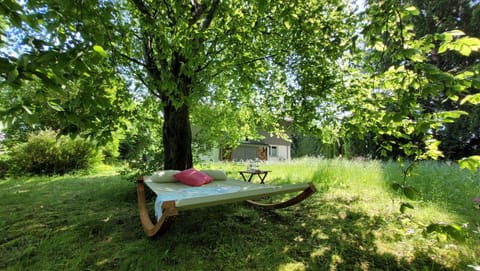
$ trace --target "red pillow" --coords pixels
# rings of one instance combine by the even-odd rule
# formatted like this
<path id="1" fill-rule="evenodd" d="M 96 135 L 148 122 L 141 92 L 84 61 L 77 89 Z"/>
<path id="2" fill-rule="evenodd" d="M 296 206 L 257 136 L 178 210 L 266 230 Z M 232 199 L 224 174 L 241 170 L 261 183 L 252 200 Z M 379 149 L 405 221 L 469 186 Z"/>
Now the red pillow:
<path id="1" fill-rule="evenodd" d="M 175 178 L 181 182 L 187 185 L 194 186 L 200 186 L 211 182 L 212 178 L 206 174 L 202 172 L 198 171 L 193 168 L 191 168 L 182 171 L 174 175 Z"/>

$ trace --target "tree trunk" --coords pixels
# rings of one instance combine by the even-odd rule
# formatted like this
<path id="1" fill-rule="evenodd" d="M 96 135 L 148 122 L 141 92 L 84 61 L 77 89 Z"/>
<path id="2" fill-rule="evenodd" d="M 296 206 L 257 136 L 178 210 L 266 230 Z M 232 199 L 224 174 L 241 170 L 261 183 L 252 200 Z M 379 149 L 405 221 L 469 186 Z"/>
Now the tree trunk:
<path id="1" fill-rule="evenodd" d="M 187 62 L 179 53 L 175 52 L 172 64 L 172 72 L 178 87 L 177 94 L 173 97 L 165 95 L 162 97 L 165 104 L 163 111 L 164 115 L 163 134 L 164 158 L 164 169 L 171 169 L 182 170 L 193 167 L 192 150 L 192 134 L 191 130 L 189 105 L 187 101 L 192 91 L 192 78 L 181 74 L 180 69 L 182 64 Z M 180 106 L 175 107 L 172 101 L 176 97 L 183 100 Z"/>
<path id="2" fill-rule="evenodd" d="M 192 75 L 186 75 L 182 69 L 183 65 L 188 65 L 189 61 L 180 51 L 174 51 L 171 58 L 161 58 L 163 47 L 155 47 L 162 43 L 155 43 L 157 37 L 153 32 L 152 28 L 144 29 L 143 45 L 145 64 L 150 79 L 159 84 L 153 84 L 148 87 L 151 93 L 162 100 L 164 117 L 163 131 L 164 163 L 164 169 L 171 169 L 182 170 L 193 167 L 192 150 L 192 135 L 190 123 L 189 100 L 192 93 L 192 84 L 193 80 Z M 140 12 L 146 16 L 148 22 L 153 24 L 155 20 L 150 13 L 144 2 L 139 0 L 133 0 Z M 172 80 L 176 85 L 177 89 L 174 91 L 160 88 L 163 80 Z M 193 67 L 191 71 L 195 70 L 199 67 Z M 175 106 L 176 102 L 180 104 Z M 145 82 L 150 80 L 143 80 Z"/>
<path id="3" fill-rule="evenodd" d="M 178 108 L 175 108 L 170 101 L 163 109 L 164 114 L 163 135 L 164 157 L 164 169 L 169 169 L 184 170 L 193 166 L 191 145 L 192 141 L 192 135 L 189 116 L 189 109 L 188 105 L 184 104 Z"/>

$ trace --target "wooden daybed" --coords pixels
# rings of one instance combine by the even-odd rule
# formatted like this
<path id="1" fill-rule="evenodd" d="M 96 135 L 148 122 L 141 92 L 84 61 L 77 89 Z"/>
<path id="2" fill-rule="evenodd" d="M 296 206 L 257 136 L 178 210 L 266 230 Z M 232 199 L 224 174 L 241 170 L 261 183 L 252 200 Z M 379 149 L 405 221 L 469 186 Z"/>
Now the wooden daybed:
<path id="1" fill-rule="evenodd" d="M 137 197 L 141 223 L 147 236 L 152 237 L 166 231 L 180 211 L 191 209 L 244 201 L 252 205 L 266 209 L 276 209 L 288 207 L 298 203 L 304 200 L 316 192 L 315 186 L 311 183 L 292 184 L 282 185 L 258 184 L 249 183 L 237 180 L 229 179 L 221 181 L 216 181 L 202 186 L 203 190 L 208 189 L 212 189 L 215 191 L 227 191 L 211 195 L 195 195 L 191 197 L 185 197 L 183 191 L 193 192 L 201 190 L 196 188 L 190 187 L 179 182 L 163 183 L 153 182 L 150 176 L 142 176 L 137 178 Z M 156 202 L 157 207 L 161 215 L 157 218 L 157 222 L 153 222 L 148 211 L 145 198 L 145 184 L 158 196 L 166 195 L 167 200 Z M 293 192 L 299 192 L 300 194 L 284 202 L 269 204 L 265 204 L 254 201 L 256 199 L 277 194 L 291 193 Z M 176 193 L 183 196 L 176 198 L 171 193 Z"/>

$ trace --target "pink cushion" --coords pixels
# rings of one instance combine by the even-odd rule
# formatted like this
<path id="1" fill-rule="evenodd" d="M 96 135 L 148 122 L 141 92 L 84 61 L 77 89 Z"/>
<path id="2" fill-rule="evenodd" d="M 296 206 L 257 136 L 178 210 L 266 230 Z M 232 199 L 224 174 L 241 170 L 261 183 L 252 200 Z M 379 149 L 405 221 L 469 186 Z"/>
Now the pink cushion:
<path id="1" fill-rule="evenodd" d="M 193 168 L 191 168 L 182 171 L 174 175 L 175 178 L 181 182 L 187 185 L 194 186 L 200 186 L 211 182 L 212 178 L 206 174 L 202 172 L 198 171 Z"/>

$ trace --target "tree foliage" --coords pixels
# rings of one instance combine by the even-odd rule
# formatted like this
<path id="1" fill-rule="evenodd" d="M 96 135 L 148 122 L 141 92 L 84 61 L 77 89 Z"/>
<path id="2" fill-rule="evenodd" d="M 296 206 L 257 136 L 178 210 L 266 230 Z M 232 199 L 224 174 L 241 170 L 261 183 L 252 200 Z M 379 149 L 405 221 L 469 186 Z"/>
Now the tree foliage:
<path id="1" fill-rule="evenodd" d="M 109 5 L 97 12 L 88 5 L 83 5 L 77 1 L 57 3 L 57 1 L 46 2 L 40 1 L 28 1 L 21 5 L 14 1 L 3 1 L 0 7 L 0 15 L 8 22 L 0 27 L 4 49 L 0 51 L 0 59 L 1 64 L 0 77 L 3 77 L 0 107 L 0 117 L 10 127 L 25 127 L 34 124 L 33 129 L 38 130 L 49 128 L 57 130 L 65 134 L 77 134 L 92 135 L 100 139 L 108 139 L 113 131 L 124 126 L 132 108 L 132 101 L 124 79 L 107 63 L 105 58 L 91 42 L 104 39 L 108 32 L 97 24 L 93 17 L 94 14 L 111 19 Z"/>
<path id="2" fill-rule="evenodd" d="M 65 86 L 74 80 L 80 80 L 87 97 L 96 92 L 98 84 L 110 80 L 118 80 L 118 75 L 142 83 L 142 88 L 158 99 L 158 109 L 163 115 L 163 147 L 165 154 L 165 168 L 183 168 L 191 166 L 191 141 L 190 116 L 202 134 L 208 138 L 224 138 L 232 144 L 249 134 L 255 134 L 259 127 L 278 132 L 282 127 L 279 121 L 288 116 L 305 126 L 316 116 L 316 107 L 322 94 L 336 83 L 335 61 L 340 57 L 351 30 L 350 25 L 351 15 L 345 4 L 337 0 L 280 2 L 276 1 L 149 1 L 139 0 L 112 2 L 106 1 L 96 4 L 73 1 L 28 1 L 21 5 L 11 1 L 2 4 L 2 14 L 7 20 L 10 34 L 17 31 L 24 35 L 22 42 L 14 46 L 20 56 L 3 55 L 2 61 L 8 63 L 7 69 L 0 71 L 7 84 L 18 87 L 26 80 L 39 79 L 46 85 L 45 97 L 51 97 L 57 92 L 65 96 Z M 100 112 L 107 107 L 92 102 L 92 107 Z M 125 113 L 114 107 L 111 113 Z"/>
<path id="3" fill-rule="evenodd" d="M 281 134 L 284 129 L 283 120 L 289 117 L 297 130 L 314 134 L 333 146 L 351 144 L 358 151 L 373 152 L 372 156 L 406 156 L 418 159 L 442 157 L 439 138 L 457 118 L 477 112 L 466 105 L 478 103 L 479 71 L 476 61 L 480 43 L 469 23 L 478 21 L 478 6 L 469 6 L 462 0 L 452 16 L 441 17 L 446 1 L 369 1 L 364 12 L 357 15 L 344 0 L 307 1 L 241 1 L 197 0 L 191 1 L 155 0 L 103 1 L 96 2 L 43 0 L 18 2 L 7 0 L 0 3 L 0 46 L 2 95 L 9 101 L 1 104 L 2 119 L 11 125 L 36 122 L 41 126 L 58 126 L 63 132 L 107 135 L 121 128 L 136 132 L 126 136 L 132 149 L 136 148 L 139 135 L 160 135 L 150 129 L 158 129 L 152 122 L 140 123 L 148 117 L 161 125 L 161 146 L 156 146 L 150 151 L 163 152 L 164 167 L 182 169 L 192 166 L 192 125 L 195 129 L 196 147 L 205 144 L 234 145 L 246 137 L 254 138 L 261 129 Z M 456 24 L 455 18 L 462 18 L 461 24 Z M 464 26 L 466 32 L 456 29 Z"/>
<path id="4" fill-rule="evenodd" d="M 322 124 L 333 123 L 340 128 L 330 130 L 342 137 L 360 136 L 360 139 L 371 139 L 377 145 L 376 152 L 384 156 L 405 156 L 416 159 L 437 158 L 444 156 L 439 148 L 440 143 L 438 133 L 444 129 L 446 123 L 452 122 L 468 113 L 458 108 L 449 109 L 431 105 L 440 98 L 444 101 L 458 102 L 459 95 L 478 90 L 476 83 L 479 77 L 479 71 L 476 64 L 468 65 L 462 69 L 445 71 L 430 62 L 431 52 L 435 52 L 440 55 L 453 52 L 470 56 L 472 52 L 478 52 L 479 39 L 466 36 L 459 30 L 428 34 L 418 37 L 411 19 L 423 12 L 410 5 L 401 5 L 394 1 L 371 1 L 364 13 L 364 22 L 360 26 L 363 31 L 355 52 L 346 55 L 349 60 L 345 70 L 348 75 L 344 79 L 344 86 L 330 96 L 324 111 L 329 113 Z"/>
<path id="5" fill-rule="evenodd" d="M 472 87 L 465 86 L 463 90 L 458 92 L 458 100 L 445 99 L 445 93 L 425 101 L 423 105 L 437 111 L 446 110 L 460 110 L 470 113 L 460 117 L 457 121 L 445 124 L 445 128 L 438 132 L 438 137 L 442 142 L 440 146 L 447 159 L 458 159 L 467 155 L 472 155 L 479 152 L 479 140 L 478 136 L 480 127 L 478 108 L 469 104 L 459 104 L 457 101 L 463 99 L 465 95 L 478 92 L 478 82 L 475 88 L 475 78 Z M 415 28 L 416 37 L 421 37 L 428 34 L 439 33 L 454 30 L 460 30 L 467 35 L 471 37 L 480 37 L 480 30 L 476 26 L 480 24 L 480 5 L 471 3 L 471 1 L 461 0 L 450 1 L 409 1 L 421 11 L 417 16 L 413 16 L 411 20 Z M 453 48 L 452 44 L 444 44 L 444 46 L 430 52 L 428 59 L 428 63 L 434 65 L 443 71 L 452 71 L 455 73 L 467 69 L 471 66 L 478 64 L 480 57 L 480 53 L 476 52 L 469 46 L 459 46 L 458 50 L 446 50 Z M 462 42 L 468 42 L 469 38 L 464 38 Z"/>

